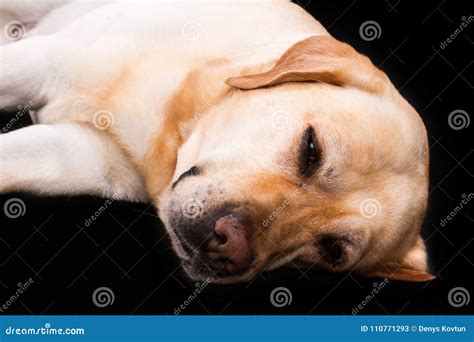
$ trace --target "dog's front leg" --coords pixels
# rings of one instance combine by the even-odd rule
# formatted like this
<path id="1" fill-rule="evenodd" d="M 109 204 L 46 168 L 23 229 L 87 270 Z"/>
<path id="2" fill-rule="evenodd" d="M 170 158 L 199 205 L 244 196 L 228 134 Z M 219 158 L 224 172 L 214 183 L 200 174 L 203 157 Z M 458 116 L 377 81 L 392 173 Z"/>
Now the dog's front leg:
<path id="1" fill-rule="evenodd" d="M 0 135 L 0 193 L 15 191 L 26 191 L 40 194 L 55 195 L 93 194 L 94 195 L 134 201 L 146 201 L 147 197 L 142 177 L 138 173 L 126 156 L 106 133 L 98 130 L 87 124 L 79 123 L 60 123 L 52 125 L 34 125 L 12 132 Z"/>
<path id="2" fill-rule="evenodd" d="M 42 106 L 44 101 L 53 95 L 46 92 L 44 85 L 46 80 L 51 80 L 48 89 L 56 89 L 58 76 L 55 70 L 57 62 L 50 54 L 52 40 L 47 36 L 42 37 L 34 37 L 0 47 L 0 109 L 6 111 L 15 111 L 18 105 L 24 106 L 31 102 L 34 108 L 38 108 Z"/>

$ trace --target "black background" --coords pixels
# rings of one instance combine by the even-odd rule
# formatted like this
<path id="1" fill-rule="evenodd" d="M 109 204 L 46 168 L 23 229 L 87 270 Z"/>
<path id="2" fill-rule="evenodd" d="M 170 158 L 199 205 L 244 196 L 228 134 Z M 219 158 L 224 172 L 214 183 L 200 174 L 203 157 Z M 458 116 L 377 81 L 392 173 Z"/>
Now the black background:
<path id="1" fill-rule="evenodd" d="M 432 273 L 438 275 L 436 280 L 419 284 L 390 282 L 361 310 L 359 314 L 472 314 L 472 303 L 456 308 L 448 303 L 448 292 L 455 287 L 465 287 L 472 295 L 474 215 L 471 202 L 443 227 L 439 224 L 462 200 L 462 196 L 473 192 L 472 125 L 456 131 L 448 125 L 448 114 L 459 109 L 473 115 L 473 22 L 442 50 L 440 46 L 472 11 L 467 1 L 452 2 L 386 1 L 306 1 L 298 2 L 318 19 L 336 38 L 347 42 L 371 58 L 374 63 L 387 73 L 395 85 L 421 115 L 428 129 L 430 145 L 430 205 L 423 231 L 429 251 Z M 16 291 L 18 284 L 32 278 L 35 282 L 4 312 L 8 314 L 172 314 L 193 292 L 197 285 L 184 276 L 154 209 L 151 205 L 114 202 L 91 227 L 84 227 L 84 221 L 105 203 L 105 199 L 89 197 L 38 197 L 23 193 L 0 195 L 0 208 L 9 198 L 20 197 L 26 204 L 25 216 L 10 220 L 0 210 L 0 306 Z M 351 273 L 333 274 L 316 270 L 281 269 L 270 273 L 263 273 L 250 283 L 227 286 L 209 285 L 180 314 L 349 314 L 371 292 L 377 279 L 365 279 Z M 277 309 L 270 302 L 270 292 L 279 285 L 288 288 L 292 294 L 292 304 Z M 112 305 L 102 308 L 96 307 L 92 300 L 93 290 L 104 285 L 114 292 L 115 299 Z M 381 28 L 380 38 L 370 41 L 362 40 L 359 27 L 368 20 L 375 20 Z M 1 113 L 2 127 L 10 118 L 7 113 Z M 30 124 L 24 119 L 13 128 Z M 229 25 L 238 23 L 238 18 L 229 18 Z"/>

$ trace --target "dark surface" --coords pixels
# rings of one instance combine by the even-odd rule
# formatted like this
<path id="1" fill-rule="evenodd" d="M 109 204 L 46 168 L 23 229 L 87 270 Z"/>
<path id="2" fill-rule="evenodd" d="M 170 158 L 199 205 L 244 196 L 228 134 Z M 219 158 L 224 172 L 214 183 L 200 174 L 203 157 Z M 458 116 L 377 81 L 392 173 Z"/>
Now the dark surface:
<path id="1" fill-rule="evenodd" d="M 461 109 L 473 115 L 473 22 L 443 50 L 440 46 L 472 11 L 465 2 L 426 2 L 426 6 L 414 9 L 412 1 L 375 2 L 349 1 L 306 1 L 299 2 L 322 22 L 336 38 L 347 42 L 372 59 L 374 63 L 386 72 L 399 90 L 420 113 L 429 131 L 431 162 L 430 206 L 423 232 L 429 251 L 432 270 L 438 278 L 432 282 L 419 284 L 390 282 L 361 310 L 359 314 L 472 314 L 472 303 L 458 308 L 451 306 L 448 301 L 448 292 L 455 287 L 465 287 L 472 295 L 474 217 L 471 203 L 443 226 L 439 223 L 462 201 L 462 194 L 473 193 L 472 144 L 472 126 L 454 131 L 448 124 L 448 116 L 453 110 Z M 106 200 L 90 197 L 54 198 L 36 197 L 25 194 L 0 195 L 0 208 L 8 199 L 16 197 L 24 201 L 26 208 L 25 216 L 11 220 L 0 212 L 0 306 L 15 292 L 19 283 L 24 283 L 31 277 L 35 282 L 4 312 L 10 314 L 171 314 L 193 294 L 198 285 L 184 277 L 155 211 L 150 205 L 115 202 L 88 228 L 85 222 Z M 315 270 L 282 269 L 269 273 L 264 273 L 251 283 L 228 286 L 209 285 L 183 310 L 181 314 L 281 314 L 285 313 L 312 314 L 351 314 L 380 280 L 361 278 L 354 274 L 332 274 Z M 281 285 L 292 292 L 292 304 L 277 309 L 270 302 L 270 292 Z M 93 291 L 104 285 L 114 292 L 115 300 L 112 305 L 102 308 L 95 306 L 92 300 Z M 372 41 L 364 41 L 359 34 L 361 23 L 374 19 L 381 27 L 381 37 Z M 0 123 L 3 128 L 14 113 L 2 114 Z M 14 128 L 29 124 L 26 119 L 17 123 Z"/>

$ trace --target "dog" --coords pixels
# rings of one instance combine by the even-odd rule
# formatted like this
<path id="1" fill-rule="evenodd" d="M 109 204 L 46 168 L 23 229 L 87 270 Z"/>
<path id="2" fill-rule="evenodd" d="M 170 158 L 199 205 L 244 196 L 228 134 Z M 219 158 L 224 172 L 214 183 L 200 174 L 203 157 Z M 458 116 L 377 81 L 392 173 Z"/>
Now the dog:
<path id="1" fill-rule="evenodd" d="M 307 268 L 315 266 L 334 272 L 353 271 L 366 276 L 408 281 L 427 281 L 435 278 L 428 272 L 426 247 L 420 233 L 427 205 L 429 152 L 425 127 L 416 110 L 402 97 L 386 75 L 352 47 L 332 37 L 321 24 L 296 4 L 286 1 L 240 1 L 210 2 L 193 1 L 173 2 L 39 2 L 33 6 L 21 1 L 2 2 L 2 21 L 5 33 L 16 34 L 15 39 L 4 39 L 0 57 L 0 109 L 8 112 L 26 104 L 35 124 L 0 136 L 0 192 L 25 191 L 45 195 L 70 195 L 87 194 L 131 201 L 150 201 L 156 206 L 186 273 L 193 279 L 224 283 L 249 281 L 260 272 L 284 266 Z"/>

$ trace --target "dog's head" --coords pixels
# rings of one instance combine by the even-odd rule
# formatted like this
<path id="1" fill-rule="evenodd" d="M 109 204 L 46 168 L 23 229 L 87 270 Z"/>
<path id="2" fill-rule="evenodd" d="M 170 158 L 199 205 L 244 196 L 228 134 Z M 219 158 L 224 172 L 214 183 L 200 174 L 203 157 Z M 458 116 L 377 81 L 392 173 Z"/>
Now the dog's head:
<path id="1" fill-rule="evenodd" d="M 186 140 L 179 148 L 173 182 L 159 198 L 159 210 L 186 271 L 192 278 L 228 282 L 248 280 L 258 272 L 285 265 L 300 267 L 315 265 L 334 271 L 352 270 L 393 279 L 426 280 L 432 277 L 426 273 L 426 252 L 419 234 L 426 208 L 428 179 L 428 153 L 426 131 L 416 111 L 403 99 L 384 74 L 351 47 L 328 36 L 315 36 L 299 42 L 286 51 L 269 71 L 230 78 L 225 82 L 230 86 L 225 96 L 202 112 Z"/>

